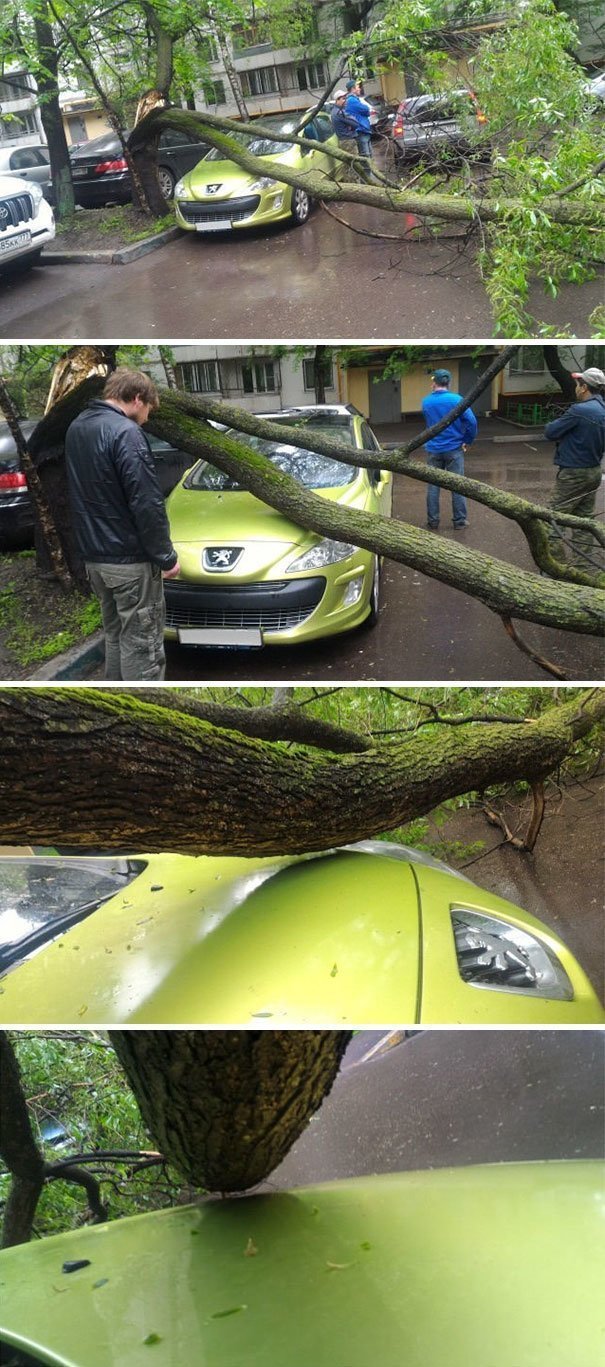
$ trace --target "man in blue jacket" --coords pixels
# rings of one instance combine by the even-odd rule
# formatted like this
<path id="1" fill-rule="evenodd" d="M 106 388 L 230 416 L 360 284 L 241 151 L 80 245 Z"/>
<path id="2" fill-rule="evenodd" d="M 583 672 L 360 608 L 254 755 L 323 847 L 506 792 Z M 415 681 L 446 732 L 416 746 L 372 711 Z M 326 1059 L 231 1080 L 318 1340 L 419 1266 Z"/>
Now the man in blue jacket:
<path id="1" fill-rule="evenodd" d="M 361 81 L 349 80 L 346 84 L 347 96 L 345 106 L 345 113 L 355 121 L 357 146 L 360 155 L 368 159 L 372 159 L 371 140 L 370 133 L 371 129 L 370 120 L 371 105 L 362 95 Z"/>
<path id="2" fill-rule="evenodd" d="M 591 367 L 582 372 L 574 373 L 576 400 L 563 415 L 545 426 L 545 437 L 556 442 L 554 463 L 558 467 L 555 488 L 551 497 L 550 505 L 554 511 L 560 510 L 582 517 L 592 517 L 595 511 L 596 495 L 601 483 L 601 464 L 605 449 L 605 373 L 597 367 Z M 589 531 L 574 528 L 571 537 L 572 564 L 590 569 L 589 559 L 595 548 L 595 542 Z M 551 552 L 558 560 L 566 561 L 565 543 L 555 529 L 551 527 L 549 534 Z"/>
<path id="3" fill-rule="evenodd" d="M 472 409 L 468 408 L 439 434 L 426 442 L 429 466 L 458 474 L 464 474 L 464 454 L 467 448 L 475 439 L 477 432 L 477 421 Z M 462 396 L 450 389 L 451 373 L 446 369 L 436 369 L 432 378 L 432 392 L 423 399 L 422 410 L 427 428 L 431 427 L 443 419 L 460 401 Z M 435 530 L 439 527 L 440 491 L 439 486 L 427 485 L 427 520 L 429 528 Z M 460 493 L 452 492 L 453 527 L 458 530 L 468 526 L 466 499 Z"/>

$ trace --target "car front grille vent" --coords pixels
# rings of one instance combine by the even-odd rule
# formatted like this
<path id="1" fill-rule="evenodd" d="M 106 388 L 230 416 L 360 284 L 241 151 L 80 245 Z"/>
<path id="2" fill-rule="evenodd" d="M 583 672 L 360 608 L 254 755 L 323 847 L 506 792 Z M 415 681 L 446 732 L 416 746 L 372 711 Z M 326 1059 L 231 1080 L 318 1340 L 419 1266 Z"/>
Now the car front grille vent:
<path id="1" fill-rule="evenodd" d="M 276 632 L 289 630 L 298 626 L 308 618 L 314 609 L 312 606 L 283 608 L 231 609 L 206 609 L 202 606 L 195 608 L 186 608 L 170 603 L 167 607 L 167 615 L 166 624 L 169 629 L 189 628 L 234 629 L 259 629 L 266 632 Z"/>
<path id="2" fill-rule="evenodd" d="M 34 213 L 32 197 L 27 193 L 0 200 L 0 232 L 16 227 L 21 223 L 31 221 L 34 217 Z"/>

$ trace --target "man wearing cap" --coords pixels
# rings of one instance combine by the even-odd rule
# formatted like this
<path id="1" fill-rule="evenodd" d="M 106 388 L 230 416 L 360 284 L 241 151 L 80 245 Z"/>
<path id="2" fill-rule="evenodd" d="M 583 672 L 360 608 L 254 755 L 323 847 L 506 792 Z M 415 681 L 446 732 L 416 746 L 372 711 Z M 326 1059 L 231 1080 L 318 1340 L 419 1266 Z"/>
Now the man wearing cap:
<path id="1" fill-rule="evenodd" d="M 340 150 L 356 155 L 358 151 L 356 138 L 357 128 L 356 120 L 344 110 L 347 97 L 347 91 L 339 88 L 335 93 L 334 99 L 335 103 L 330 116 L 333 129 L 337 137 Z M 340 174 L 343 179 L 351 179 L 351 174 L 348 165 L 342 162 Z"/>
<path id="2" fill-rule="evenodd" d="M 435 437 L 427 440 L 428 464 L 433 467 L 458 474 L 464 474 L 464 453 L 477 435 L 477 421 L 471 408 L 467 408 Z M 461 400 L 461 396 L 450 389 L 451 374 L 447 369 L 439 368 L 432 373 L 432 392 L 423 399 L 422 410 L 427 427 L 431 427 L 443 419 Z M 427 485 L 427 524 L 434 531 L 439 525 L 440 501 L 440 487 L 432 485 Z M 452 492 L 452 508 L 454 529 L 459 530 L 468 526 L 466 499 L 460 493 Z"/>
<path id="3" fill-rule="evenodd" d="M 555 486 L 550 502 L 553 511 L 564 511 L 582 517 L 592 517 L 595 511 L 596 495 L 601 483 L 601 463 L 605 450 L 605 373 L 597 367 L 591 367 L 582 372 L 574 372 L 576 400 L 563 415 L 545 426 L 545 437 L 556 442 L 554 462 L 558 468 Z M 571 537 L 571 564 L 590 569 L 589 560 L 596 544 L 589 531 L 574 528 Z M 564 541 L 555 529 L 551 527 L 549 534 L 551 552 L 560 562 L 566 559 Z"/>
<path id="4" fill-rule="evenodd" d="M 345 113 L 354 120 L 356 127 L 357 148 L 361 156 L 371 160 L 372 156 L 370 131 L 371 131 L 370 119 L 371 105 L 362 95 L 362 86 L 360 80 L 348 80 L 346 84 L 346 96 Z"/>

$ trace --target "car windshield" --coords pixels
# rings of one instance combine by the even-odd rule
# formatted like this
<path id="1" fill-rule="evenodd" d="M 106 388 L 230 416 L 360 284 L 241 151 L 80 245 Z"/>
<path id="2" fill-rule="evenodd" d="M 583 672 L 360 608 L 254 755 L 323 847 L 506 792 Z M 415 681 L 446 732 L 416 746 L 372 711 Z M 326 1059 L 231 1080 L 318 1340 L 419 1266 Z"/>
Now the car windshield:
<path id="1" fill-rule="evenodd" d="M 234 136 L 246 149 L 255 155 L 260 156 L 276 155 L 288 151 L 292 144 L 286 142 L 273 140 L 267 137 L 259 136 L 238 132 Z M 218 161 L 229 160 L 224 151 L 218 148 L 212 148 L 206 157 L 205 161 Z M 293 131 L 294 125 L 281 123 L 274 125 L 276 132 L 281 130 L 285 133 Z M 266 127 L 272 127 L 269 123 L 264 122 Z"/>
<path id="2" fill-rule="evenodd" d="M 226 436 L 245 441 L 246 445 L 268 457 L 277 469 L 293 478 L 305 488 L 337 488 L 351 483 L 356 477 L 358 468 L 300 447 L 268 441 L 254 436 L 241 434 L 234 429 L 228 429 Z M 202 461 L 195 467 L 185 482 L 187 488 L 218 491 L 243 489 L 241 485 L 231 476 L 208 462 Z M 324 430 L 320 423 L 314 424 L 308 423 L 308 427 L 313 426 L 319 433 Z M 282 422 L 291 421 L 297 426 L 297 421 L 284 418 Z"/>
<path id="3" fill-rule="evenodd" d="M 25 954 L 54 937 L 58 930 L 83 918 L 130 883 L 144 867 L 144 862 L 120 858 L 77 859 L 57 857 L 28 856 L 0 860 L 0 973 Z"/>

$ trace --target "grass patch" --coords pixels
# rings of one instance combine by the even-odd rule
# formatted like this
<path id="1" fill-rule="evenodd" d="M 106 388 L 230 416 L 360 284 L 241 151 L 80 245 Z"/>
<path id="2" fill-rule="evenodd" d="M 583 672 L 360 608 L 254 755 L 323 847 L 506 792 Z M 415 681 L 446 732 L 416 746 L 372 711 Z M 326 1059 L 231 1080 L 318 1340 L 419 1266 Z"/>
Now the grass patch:
<path id="1" fill-rule="evenodd" d="M 170 209 L 162 218 L 153 218 L 143 214 L 131 204 L 113 205 L 90 209 L 79 209 L 72 215 L 57 223 L 57 236 L 62 247 L 81 250 L 116 249 L 158 234 L 175 224 L 174 212 Z"/>
<path id="2" fill-rule="evenodd" d="M 98 630 L 101 624 L 99 603 L 95 598 L 84 598 L 81 594 L 61 596 L 61 601 L 55 601 L 53 610 L 44 621 L 31 601 L 20 594 L 18 582 L 12 579 L 0 592 L 0 629 L 4 646 L 11 654 L 18 665 L 23 668 L 41 663 L 61 653 Z M 18 558 L 29 556 L 29 552 L 21 552 Z"/>

